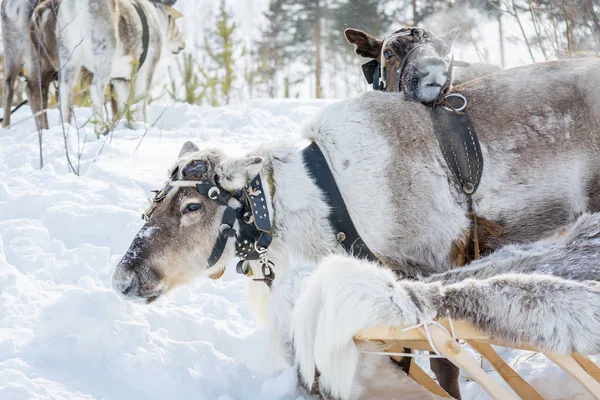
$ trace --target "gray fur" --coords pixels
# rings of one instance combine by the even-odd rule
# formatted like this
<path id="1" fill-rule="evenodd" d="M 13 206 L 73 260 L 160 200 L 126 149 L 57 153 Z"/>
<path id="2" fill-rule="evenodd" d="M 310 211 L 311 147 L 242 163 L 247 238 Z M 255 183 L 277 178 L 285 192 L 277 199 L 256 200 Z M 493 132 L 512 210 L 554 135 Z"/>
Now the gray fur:
<path id="1" fill-rule="evenodd" d="M 473 63 L 469 63 L 469 65 L 465 67 L 455 67 L 453 71 L 453 85 L 458 85 L 469 81 L 475 79 L 492 74 L 498 72 L 502 70 L 501 68 L 495 65 L 486 63 L 478 62 Z M 455 88 L 455 91 L 460 91 L 460 88 Z"/>
<path id="2" fill-rule="evenodd" d="M 437 274 L 424 278 L 424 282 L 439 282 L 445 284 L 461 282 L 470 279 L 486 279 L 497 275 L 514 273 L 550 275 L 576 281 L 591 281 L 600 280 L 600 213 L 582 215 L 575 223 L 564 231 L 550 238 L 528 244 L 515 244 L 505 246 L 488 256 L 465 267 L 450 270 L 441 274 Z"/>
<path id="3" fill-rule="evenodd" d="M 300 373 L 305 383 L 311 386 L 315 369 L 320 371 L 319 384 L 342 399 L 370 398 L 370 392 L 359 384 L 366 376 L 377 376 L 391 367 L 380 364 L 376 366 L 370 356 L 360 353 L 360 346 L 353 342 L 354 335 L 361 329 L 376 326 L 411 326 L 418 323 L 451 317 L 455 321 L 465 321 L 509 346 L 527 347 L 559 354 L 600 354 L 600 272 L 597 265 L 597 254 L 600 249 L 599 232 L 600 215 L 584 215 L 558 239 L 545 239 L 532 244 L 514 245 L 501 256 L 492 255 L 471 268 L 442 275 L 453 279 L 444 279 L 434 276 L 422 282 L 399 279 L 389 269 L 372 263 L 347 257 L 333 256 L 326 258 L 312 274 L 290 283 L 285 278 L 283 283 L 289 293 L 300 293 L 295 302 L 278 297 L 278 301 L 288 301 L 287 306 L 293 308 L 292 333 Z M 395 383 L 378 380 L 379 385 L 386 386 Z M 576 274 L 572 274 L 571 263 L 575 263 Z M 280 310 L 277 318 L 285 318 Z M 500 259 L 505 266 L 495 264 Z M 374 374 L 372 367 L 381 371 Z"/>

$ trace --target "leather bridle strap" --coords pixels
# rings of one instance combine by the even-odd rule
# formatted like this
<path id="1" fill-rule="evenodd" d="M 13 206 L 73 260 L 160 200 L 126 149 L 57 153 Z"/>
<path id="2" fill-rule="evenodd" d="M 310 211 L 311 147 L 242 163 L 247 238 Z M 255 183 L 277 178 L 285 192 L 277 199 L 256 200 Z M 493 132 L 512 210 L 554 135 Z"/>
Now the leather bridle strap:
<path id="1" fill-rule="evenodd" d="M 218 262 L 222 255 L 229 239 L 235 237 L 236 232 L 233 228 L 237 217 L 237 211 L 228 206 L 224 212 L 219 229 L 219 234 L 207 261 L 208 268 L 212 267 Z"/>
<path id="2" fill-rule="evenodd" d="M 400 92 L 402 91 L 401 84 L 401 80 L 404 69 L 410 57 L 419 47 L 420 46 L 415 46 L 404 56 L 401 62 L 400 66 L 397 71 L 397 91 Z"/>

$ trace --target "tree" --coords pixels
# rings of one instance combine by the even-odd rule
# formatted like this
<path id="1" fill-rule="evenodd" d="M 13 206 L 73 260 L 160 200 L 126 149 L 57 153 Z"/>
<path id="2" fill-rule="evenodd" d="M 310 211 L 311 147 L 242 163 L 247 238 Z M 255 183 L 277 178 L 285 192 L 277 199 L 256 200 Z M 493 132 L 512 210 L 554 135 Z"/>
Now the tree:
<path id="1" fill-rule="evenodd" d="M 305 57 L 305 62 L 312 67 L 315 77 L 315 98 L 323 98 L 322 81 L 322 74 L 323 68 L 322 63 L 324 28 L 325 21 L 331 17 L 331 11 L 335 4 L 334 0 L 287 0 L 283 3 L 292 18 L 292 26 L 293 34 L 292 43 L 295 48 L 295 55 L 301 55 Z"/>
<path id="2" fill-rule="evenodd" d="M 244 52 L 243 46 L 241 42 L 237 37 L 237 25 L 233 20 L 233 15 L 231 10 L 227 6 L 225 0 L 221 0 L 214 28 L 206 35 L 204 43 L 204 49 L 208 58 L 206 66 L 199 68 L 199 71 L 204 80 L 202 84 L 207 90 L 217 82 L 216 94 L 217 92 L 219 99 L 216 103 L 224 102 L 226 104 L 230 104 L 234 83 L 237 79 L 236 70 L 236 61 L 241 58 Z M 215 106 L 215 100 L 210 101 Z"/>
<path id="3" fill-rule="evenodd" d="M 278 95 L 278 88 L 280 84 L 282 72 L 289 61 L 291 56 L 291 52 L 290 48 L 293 44 L 293 36 L 291 33 L 292 22 L 287 8 L 286 8 L 283 0 L 271 0 L 268 11 L 264 13 L 267 23 L 265 27 L 262 31 L 262 37 L 257 43 L 256 59 L 258 63 L 256 72 L 259 77 L 258 79 L 266 85 L 267 93 L 272 98 Z"/>

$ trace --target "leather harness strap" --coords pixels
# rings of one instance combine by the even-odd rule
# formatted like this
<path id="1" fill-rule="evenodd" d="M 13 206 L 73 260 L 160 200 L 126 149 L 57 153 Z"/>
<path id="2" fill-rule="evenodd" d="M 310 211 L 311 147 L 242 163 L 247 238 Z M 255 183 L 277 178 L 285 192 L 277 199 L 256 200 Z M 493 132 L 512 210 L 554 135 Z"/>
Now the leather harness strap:
<path id="1" fill-rule="evenodd" d="M 382 263 L 370 250 L 364 242 L 356 230 L 334 177 L 328 165 L 324 154 L 316 143 L 312 142 L 302 153 L 304 164 L 315 183 L 321 191 L 330 210 L 328 217 L 330 224 L 334 231 L 338 241 L 346 251 L 346 252 L 355 257 L 360 258 L 379 263 Z M 402 360 L 398 361 L 390 359 L 395 363 L 408 375 L 410 371 L 411 359 L 405 356 Z M 404 352 L 411 352 L 410 348 L 404 348 Z"/>
<path id="2" fill-rule="evenodd" d="M 305 166 L 308 171 L 323 194 L 330 211 L 328 218 L 338 241 L 345 250 L 352 256 L 373 261 L 380 262 L 378 258 L 373 254 L 357 232 L 355 227 L 349 214 L 342 196 L 325 158 L 317 143 L 313 142 L 308 147 L 303 150 L 302 154 Z"/>
<path id="3" fill-rule="evenodd" d="M 147 57 L 149 45 L 149 26 L 147 17 L 140 2 L 136 0 L 132 3 L 137 12 L 139 16 L 141 22 L 142 28 L 142 52 L 139 57 L 137 70 L 139 71 L 145 61 Z"/>
<path id="4" fill-rule="evenodd" d="M 461 187 L 465 194 L 472 195 L 477 189 L 479 185 L 483 168 L 483 158 L 478 138 L 468 115 L 464 113 L 456 113 L 452 111 L 448 111 L 442 107 L 434 107 L 430 112 L 435 134 L 446 163 L 452 174 Z"/>
<path id="5" fill-rule="evenodd" d="M 480 144 L 478 138 L 468 115 L 461 111 L 467 107 L 467 100 L 461 95 L 452 94 L 443 96 L 440 105 L 432 108 L 430 113 L 433 124 L 434 131 L 447 166 L 467 197 L 468 214 L 472 221 L 472 232 L 473 260 L 480 259 L 481 252 L 479 238 L 478 218 L 474 209 L 472 196 L 476 191 L 480 183 L 484 164 Z M 464 104 L 455 104 L 456 98 L 462 98 Z"/>

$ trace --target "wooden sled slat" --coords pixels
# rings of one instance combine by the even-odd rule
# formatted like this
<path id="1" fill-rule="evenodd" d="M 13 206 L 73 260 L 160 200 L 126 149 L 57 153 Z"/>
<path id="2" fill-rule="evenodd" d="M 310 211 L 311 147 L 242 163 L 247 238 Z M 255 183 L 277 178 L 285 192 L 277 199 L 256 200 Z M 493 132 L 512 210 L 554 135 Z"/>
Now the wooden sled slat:
<path id="1" fill-rule="evenodd" d="M 423 340 L 423 337 L 416 328 L 403 332 L 404 327 L 393 326 L 391 327 L 380 326 L 378 327 L 374 327 L 362 329 L 355 337 L 356 340 L 381 340 L 385 341 L 396 340 Z M 456 337 L 465 340 L 469 339 L 480 340 L 491 340 L 491 336 L 478 330 L 470 324 L 460 321 L 456 321 L 453 323 Z M 445 320 L 440 320 L 439 322 L 451 332 L 449 321 Z"/>
<path id="2" fill-rule="evenodd" d="M 412 357 L 409 373 L 412 379 L 431 392 L 441 397 L 452 398 L 449 394 L 414 361 Z M 392 353 L 403 353 L 405 350 L 404 345 L 394 342 L 385 350 Z M 400 356 L 392 356 L 395 360 L 399 361 L 403 358 Z M 416 347 L 412 347 L 413 351 Z"/>
<path id="3" fill-rule="evenodd" d="M 489 344 L 479 342 L 472 340 L 465 341 L 488 360 L 499 374 L 515 392 L 519 396 L 523 399 L 532 400 L 543 400 L 543 397 L 527 382 L 512 368 L 505 362 Z"/>
<path id="4" fill-rule="evenodd" d="M 495 400 L 518 400 L 512 394 L 489 376 L 470 355 L 466 353 L 458 343 L 446 332 L 438 326 L 430 324 L 429 329 L 432 340 L 439 352 L 461 369 L 466 372 Z M 424 328 L 420 328 L 421 333 L 425 336 Z M 457 337 L 462 337 L 460 336 L 457 331 Z"/>
<path id="5" fill-rule="evenodd" d="M 420 367 L 413 359 L 411 362 L 410 371 L 410 375 L 415 381 L 428 390 L 434 394 L 444 398 L 452 398 L 437 382 L 422 369 Z"/>
<path id="6" fill-rule="evenodd" d="M 582 385 L 595 399 L 600 400 L 600 383 L 589 375 L 579 363 L 572 356 L 562 355 L 558 355 L 551 353 L 544 353 L 545 356 L 565 371 Z"/>
<path id="7" fill-rule="evenodd" d="M 593 362 L 588 358 L 580 354 L 575 353 L 571 355 L 579 365 L 593 378 L 600 383 L 600 368 Z"/>
<path id="8" fill-rule="evenodd" d="M 464 340 L 476 350 L 484 356 L 520 398 L 524 400 L 543 400 L 542 396 L 499 356 L 491 346 L 493 344 L 523 350 L 540 351 L 527 343 L 517 344 L 504 342 L 501 338 L 493 337 L 480 331 L 468 323 L 457 320 L 454 324 L 456 339 Z M 479 365 L 477 361 L 466 352 L 462 348 L 450 334 L 450 325 L 447 320 L 437 321 L 444 326 L 448 331 L 434 324 L 428 325 L 432 341 L 441 354 L 469 375 L 495 400 L 516 400 L 515 396 L 488 375 Z M 391 327 L 385 326 L 362 329 L 355 337 L 356 341 L 366 340 L 371 341 L 376 340 L 384 342 L 392 346 L 387 351 L 396 352 L 402 352 L 401 348 L 405 347 L 415 349 L 430 350 L 431 346 L 423 327 L 404 331 L 405 327 L 399 326 Z M 551 353 L 543 353 L 549 359 L 580 383 L 596 400 L 600 400 L 600 368 L 588 358 L 580 354 L 564 355 L 558 355 Z M 413 379 L 432 392 L 442 397 L 449 397 L 438 384 L 413 361 L 411 365 L 411 375 Z"/>

